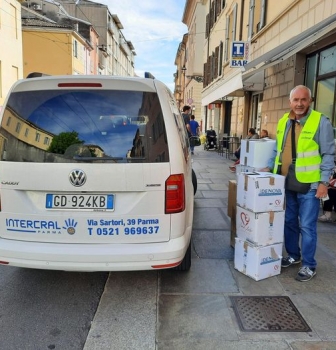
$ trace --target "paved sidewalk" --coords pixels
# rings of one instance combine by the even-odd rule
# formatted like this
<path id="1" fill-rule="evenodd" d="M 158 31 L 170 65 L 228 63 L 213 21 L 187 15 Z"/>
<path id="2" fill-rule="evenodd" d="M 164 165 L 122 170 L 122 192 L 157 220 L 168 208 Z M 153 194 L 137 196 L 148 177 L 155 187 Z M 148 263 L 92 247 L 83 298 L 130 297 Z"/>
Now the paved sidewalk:
<path id="1" fill-rule="evenodd" d="M 168 270 L 122 273 L 111 273 L 95 319 L 92 325 L 85 349 L 178 350 L 252 350 L 256 349 L 279 350 L 291 349 L 308 350 L 336 349 L 336 224 L 326 223 L 318 223 L 317 275 L 311 281 L 303 283 L 294 280 L 299 266 L 284 269 L 280 275 L 257 282 L 235 270 L 233 264 L 234 252 L 230 245 L 230 219 L 227 215 L 228 181 L 237 177 L 228 168 L 233 162 L 214 151 L 204 151 L 203 146 L 195 147 L 193 158 L 193 167 L 198 177 L 198 189 L 195 198 L 195 206 L 193 236 L 193 254 L 191 270 L 187 273 Z M 241 332 L 229 298 L 234 295 L 259 296 L 288 296 L 297 308 L 312 330 L 311 332 Z"/>

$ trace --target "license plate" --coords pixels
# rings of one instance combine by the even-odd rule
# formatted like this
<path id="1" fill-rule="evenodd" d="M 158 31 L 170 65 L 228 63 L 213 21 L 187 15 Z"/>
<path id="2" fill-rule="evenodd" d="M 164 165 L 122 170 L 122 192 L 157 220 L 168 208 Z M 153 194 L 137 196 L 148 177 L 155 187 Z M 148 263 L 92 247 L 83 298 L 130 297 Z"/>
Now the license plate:
<path id="1" fill-rule="evenodd" d="M 46 194 L 46 209 L 89 209 L 93 210 L 98 209 L 103 209 L 114 210 L 114 195 L 105 195 L 71 194 L 64 195 L 54 194 Z"/>

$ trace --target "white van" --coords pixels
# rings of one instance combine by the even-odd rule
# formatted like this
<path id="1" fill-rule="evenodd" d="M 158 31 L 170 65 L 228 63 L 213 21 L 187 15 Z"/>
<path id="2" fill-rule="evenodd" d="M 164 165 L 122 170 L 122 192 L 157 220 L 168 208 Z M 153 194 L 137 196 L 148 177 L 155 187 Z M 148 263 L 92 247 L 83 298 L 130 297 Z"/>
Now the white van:
<path id="1" fill-rule="evenodd" d="M 106 76 L 43 76 L 20 80 L 12 88 L 0 113 L 1 128 L 0 133 L 0 264 L 31 268 L 76 271 L 104 271 L 157 269 L 174 268 L 178 270 L 189 270 L 191 263 L 191 237 L 193 217 L 194 194 L 197 186 L 195 174 L 192 169 L 188 138 L 183 120 L 173 96 L 164 84 L 155 79 Z"/>

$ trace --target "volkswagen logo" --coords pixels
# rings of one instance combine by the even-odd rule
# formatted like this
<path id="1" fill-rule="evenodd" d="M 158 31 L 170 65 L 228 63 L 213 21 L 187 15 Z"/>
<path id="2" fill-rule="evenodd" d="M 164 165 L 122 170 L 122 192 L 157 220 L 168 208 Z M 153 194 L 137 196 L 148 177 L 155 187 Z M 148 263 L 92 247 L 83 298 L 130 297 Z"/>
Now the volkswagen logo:
<path id="1" fill-rule="evenodd" d="M 81 170 L 76 169 L 72 171 L 71 172 L 69 175 L 69 179 L 71 184 L 76 187 L 79 187 L 85 184 L 87 177 L 86 179 L 86 174 Z"/>

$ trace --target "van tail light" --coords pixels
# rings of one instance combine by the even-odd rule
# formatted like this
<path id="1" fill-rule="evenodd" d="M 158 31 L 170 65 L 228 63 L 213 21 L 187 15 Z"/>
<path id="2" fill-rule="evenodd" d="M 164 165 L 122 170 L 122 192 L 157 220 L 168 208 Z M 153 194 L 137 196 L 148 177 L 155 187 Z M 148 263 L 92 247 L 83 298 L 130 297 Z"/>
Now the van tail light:
<path id="1" fill-rule="evenodd" d="M 183 212 L 185 209 L 185 183 L 183 174 L 175 174 L 177 175 L 172 175 L 166 180 L 165 187 L 165 213 L 168 214 Z"/>
<path id="2" fill-rule="evenodd" d="M 176 267 L 180 265 L 182 261 L 178 261 L 180 262 L 172 263 L 165 264 L 159 265 L 152 265 L 151 267 L 154 269 L 160 269 L 171 268 Z"/>

